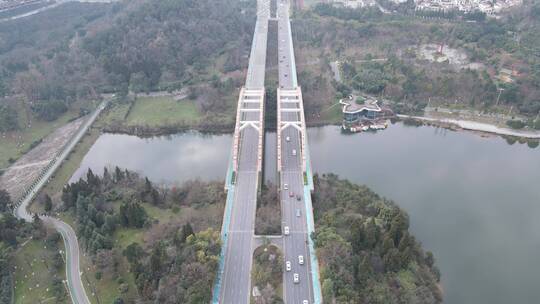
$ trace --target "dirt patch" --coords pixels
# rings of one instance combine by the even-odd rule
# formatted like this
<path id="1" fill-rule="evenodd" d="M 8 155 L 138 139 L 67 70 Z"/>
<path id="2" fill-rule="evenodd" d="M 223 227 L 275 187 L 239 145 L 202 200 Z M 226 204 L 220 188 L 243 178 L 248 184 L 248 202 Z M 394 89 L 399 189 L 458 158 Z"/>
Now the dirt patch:
<path id="1" fill-rule="evenodd" d="M 442 45 L 430 44 L 425 44 L 420 46 L 417 52 L 418 52 L 419 57 L 432 62 L 444 63 L 448 63 L 453 66 L 460 69 L 467 69 L 465 68 L 476 70 L 483 68 L 483 64 L 475 62 L 471 62 L 468 57 L 464 50 L 457 49 L 449 47 L 445 45 L 441 46 Z"/>
<path id="2" fill-rule="evenodd" d="M 6 171 L 0 178 L 0 187 L 8 191 L 14 201 L 17 201 L 28 187 L 34 182 L 42 171 L 50 162 L 62 149 L 66 143 L 70 140 L 81 126 L 85 118 L 80 118 L 57 129 L 45 138 L 39 145 L 32 149 L 6 170 Z"/>

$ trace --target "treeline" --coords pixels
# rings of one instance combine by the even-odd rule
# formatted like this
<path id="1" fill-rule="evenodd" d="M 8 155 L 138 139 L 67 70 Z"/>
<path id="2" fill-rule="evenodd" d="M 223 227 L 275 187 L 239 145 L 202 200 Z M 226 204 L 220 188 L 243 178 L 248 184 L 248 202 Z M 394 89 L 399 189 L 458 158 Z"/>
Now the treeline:
<path id="1" fill-rule="evenodd" d="M 453 20 L 460 19 L 464 20 L 481 22 L 486 20 L 486 13 L 479 11 L 463 12 L 465 11 L 455 10 L 415 10 L 414 14 L 417 16 L 432 18 L 448 19 Z"/>
<path id="2" fill-rule="evenodd" d="M 316 232 L 313 236 L 321 269 L 321 278 L 324 301 L 330 303 L 442 303 L 442 293 L 438 286 L 439 272 L 435 265 L 432 253 L 423 251 L 420 245 L 408 231 L 409 225 L 408 216 L 393 203 L 380 197 L 365 186 L 359 186 L 340 179 L 334 174 L 314 177 L 315 189 L 313 200 Z"/>

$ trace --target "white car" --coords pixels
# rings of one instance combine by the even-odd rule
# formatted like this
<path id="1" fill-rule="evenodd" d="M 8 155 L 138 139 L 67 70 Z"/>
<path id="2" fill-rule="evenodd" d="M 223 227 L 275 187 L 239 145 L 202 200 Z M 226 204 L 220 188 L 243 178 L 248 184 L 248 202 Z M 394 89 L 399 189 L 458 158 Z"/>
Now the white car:
<path id="1" fill-rule="evenodd" d="M 290 137 L 288 135 L 286 138 L 287 143 L 288 142 L 290 141 Z"/>
<path id="2" fill-rule="evenodd" d="M 289 228 L 290 227 L 286 226 L 284 228 L 284 233 L 285 235 L 289 235 L 290 231 L 289 233 Z"/>
<path id="3" fill-rule="evenodd" d="M 295 156 L 296 156 L 297 152 L 296 153 L 296 149 L 293 149 L 292 151 L 292 155 Z"/>
<path id="4" fill-rule="evenodd" d="M 298 256 L 298 261 L 300 265 L 303 265 L 304 263 L 304 257 L 301 255 Z"/>
<path id="5" fill-rule="evenodd" d="M 297 284 L 298 282 L 299 284 L 299 277 L 298 273 L 294 273 L 293 276 L 293 282 Z"/>
<path id="6" fill-rule="evenodd" d="M 286 271 L 291 271 L 291 262 L 290 261 L 286 261 Z"/>
<path id="7" fill-rule="evenodd" d="M 284 190 L 288 190 L 289 186 L 288 188 L 288 184 L 285 183 L 284 186 Z"/>
<path id="8" fill-rule="evenodd" d="M 296 209 L 296 217 L 300 217 L 301 216 L 301 212 L 300 209 Z"/>
<path id="9" fill-rule="evenodd" d="M 309 304 L 308 300 L 303 300 L 302 304 Z"/>

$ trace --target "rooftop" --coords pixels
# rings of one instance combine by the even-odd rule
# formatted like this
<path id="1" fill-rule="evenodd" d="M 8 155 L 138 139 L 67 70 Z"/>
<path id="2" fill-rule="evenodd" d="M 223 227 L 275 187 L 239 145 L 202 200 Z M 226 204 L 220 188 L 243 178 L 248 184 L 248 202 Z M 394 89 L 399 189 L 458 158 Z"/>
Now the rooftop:
<path id="1" fill-rule="evenodd" d="M 377 100 L 369 97 L 355 96 L 350 95 L 349 98 L 341 99 L 339 103 L 343 105 L 342 112 L 344 113 L 353 114 L 358 113 L 364 110 L 377 112 L 381 112 L 381 109 L 378 104 Z"/>

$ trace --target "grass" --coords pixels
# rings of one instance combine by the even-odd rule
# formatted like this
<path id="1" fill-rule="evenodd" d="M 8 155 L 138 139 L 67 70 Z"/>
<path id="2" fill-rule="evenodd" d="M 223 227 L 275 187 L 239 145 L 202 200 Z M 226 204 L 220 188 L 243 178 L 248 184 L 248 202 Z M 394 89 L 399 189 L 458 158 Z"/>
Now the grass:
<path id="1" fill-rule="evenodd" d="M 14 303 L 18 304 L 29 303 L 66 303 L 70 302 L 67 298 L 63 301 L 57 301 L 52 292 L 51 276 L 47 267 L 51 267 L 48 263 L 48 256 L 51 252 L 45 246 L 44 242 L 40 240 L 31 240 L 23 246 L 19 250 L 15 255 L 15 299 Z M 56 274 L 63 280 L 65 277 L 65 272 L 62 270 Z"/>
<path id="2" fill-rule="evenodd" d="M 112 104 L 111 108 L 107 110 L 107 111 L 106 115 L 105 112 L 102 117 L 101 122 L 104 124 L 109 124 L 115 122 L 123 122 L 127 113 L 129 109 L 130 104 L 126 103 L 114 103 L 116 104 Z"/>
<path id="3" fill-rule="evenodd" d="M 63 126 L 73 119 L 78 117 L 79 111 L 77 107 L 65 113 L 54 121 L 50 122 L 38 120 L 31 115 L 27 115 L 21 102 L 16 102 L 15 107 L 18 113 L 19 123 L 20 130 L 5 133 L 0 135 L 0 168 L 6 168 L 9 164 L 9 159 L 17 159 L 27 152 L 32 144 L 44 138 L 58 128 Z"/>
<path id="4" fill-rule="evenodd" d="M 320 119 L 323 121 L 330 123 L 341 123 L 343 119 L 343 115 L 342 111 L 341 106 L 337 105 L 335 105 L 330 108 L 328 108 L 322 111 Z"/>
<path id="5" fill-rule="evenodd" d="M 201 114 L 198 109 L 194 101 L 186 100 L 176 101 L 170 96 L 164 97 L 145 97 L 137 99 L 133 107 L 126 120 L 127 125 L 149 126 L 153 127 L 157 126 L 181 124 L 189 124 L 198 122 L 201 118 Z"/>
<path id="6" fill-rule="evenodd" d="M 137 298 L 137 291 L 133 275 L 129 271 L 128 261 L 123 258 L 118 260 L 117 271 L 117 276 L 113 278 L 113 272 L 106 269 L 102 271 L 102 277 L 98 280 L 95 275 L 98 271 L 97 266 L 93 264 L 89 256 L 81 256 L 81 269 L 83 272 L 83 282 L 88 296 L 92 304 L 113 303 L 116 298 L 122 297 L 126 303 Z M 128 288 L 126 293 L 121 294 L 120 289 L 121 284 L 127 284 Z"/>

